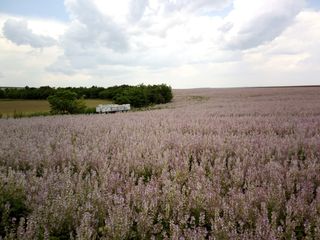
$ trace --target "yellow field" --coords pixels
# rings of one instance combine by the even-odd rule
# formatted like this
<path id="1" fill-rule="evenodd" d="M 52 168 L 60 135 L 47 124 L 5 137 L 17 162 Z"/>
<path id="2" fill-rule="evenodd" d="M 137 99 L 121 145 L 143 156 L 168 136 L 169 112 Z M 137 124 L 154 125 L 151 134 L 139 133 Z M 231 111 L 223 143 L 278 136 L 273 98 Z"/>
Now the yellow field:
<path id="1" fill-rule="evenodd" d="M 24 114 L 39 112 L 49 112 L 50 110 L 50 106 L 47 100 L 0 100 L 0 114 L 7 115 L 12 115 L 15 111 L 21 113 L 26 113 Z M 99 104 L 107 104 L 112 102 L 108 100 L 98 99 L 88 99 L 84 101 L 86 102 L 87 107 L 95 107 Z"/>

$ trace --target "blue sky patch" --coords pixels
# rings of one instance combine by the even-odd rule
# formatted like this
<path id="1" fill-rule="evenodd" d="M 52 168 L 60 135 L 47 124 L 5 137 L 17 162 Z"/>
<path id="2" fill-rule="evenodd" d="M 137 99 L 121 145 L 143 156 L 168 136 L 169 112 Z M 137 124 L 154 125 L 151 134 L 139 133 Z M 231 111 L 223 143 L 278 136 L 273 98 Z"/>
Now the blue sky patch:
<path id="1" fill-rule="evenodd" d="M 67 21 L 69 18 L 65 8 L 63 0 L 52 0 L 48 1 L 40 0 L 0 0 L 0 13 L 12 14 L 14 15 L 34 17 L 41 18 L 49 18 L 56 19 L 62 21 Z"/>
<path id="2" fill-rule="evenodd" d="M 309 6 L 315 9 L 319 10 L 320 8 L 320 1 L 318 0 L 309 0 L 308 3 Z"/>

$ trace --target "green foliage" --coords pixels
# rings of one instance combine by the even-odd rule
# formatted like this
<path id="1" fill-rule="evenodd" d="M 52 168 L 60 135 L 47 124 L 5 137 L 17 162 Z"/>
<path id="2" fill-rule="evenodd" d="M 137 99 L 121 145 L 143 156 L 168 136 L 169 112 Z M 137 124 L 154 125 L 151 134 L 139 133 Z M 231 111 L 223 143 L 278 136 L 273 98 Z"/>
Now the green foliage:
<path id="1" fill-rule="evenodd" d="M 7 88 L 3 90 L 0 89 L 0 98 L 15 99 L 45 99 L 49 96 L 55 93 L 55 89 L 48 86 L 43 86 L 39 88 L 31 88 L 27 86 L 24 88 Z"/>
<path id="2" fill-rule="evenodd" d="M 95 114 L 96 112 L 96 108 L 86 108 L 83 113 L 86 114 Z"/>
<path id="3" fill-rule="evenodd" d="M 146 183 L 150 181 L 153 174 L 153 170 L 151 166 L 146 166 L 148 165 L 141 167 L 136 169 L 135 171 L 136 179 L 136 183 L 138 183 L 139 179 L 142 179 L 144 183 Z"/>
<path id="4" fill-rule="evenodd" d="M 24 114 L 21 112 L 14 111 L 13 116 L 13 118 L 17 119 L 15 118 L 20 118 L 24 117 Z"/>
<path id="5" fill-rule="evenodd" d="M 126 103 L 130 103 L 133 107 L 142 107 L 150 105 L 149 99 L 148 98 L 148 94 L 146 90 L 145 86 L 141 85 L 140 86 L 126 89 L 123 93 L 117 95 L 114 100 L 115 102 L 116 103 L 121 104 L 119 103 L 123 104 L 125 102 L 118 101 L 119 99 L 123 100 L 125 98 L 129 100 L 130 101 Z"/>
<path id="6" fill-rule="evenodd" d="M 298 240 L 304 239 L 306 236 L 305 228 L 302 222 L 300 225 L 296 226 L 294 230 L 296 238 Z"/>
<path id="7" fill-rule="evenodd" d="M 1 88 L 0 90 L 0 99 L 4 98 L 5 94 L 3 90 Z"/>
<path id="8" fill-rule="evenodd" d="M 125 93 L 122 95 L 120 95 L 120 94 L 115 97 L 114 99 L 115 103 L 120 104 L 126 104 L 131 102 L 131 100 L 129 94 Z"/>
<path id="9" fill-rule="evenodd" d="M 27 206 L 26 201 L 26 194 L 23 188 L 14 183 L 10 182 L 5 182 L 1 181 L 0 184 L 0 236 L 5 237 L 12 228 L 16 228 L 19 222 L 20 218 L 26 218 L 30 211 Z"/>
<path id="10" fill-rule="evenodd" d="M 134 107 L 140 108 L 155 104 L 163 104 L 171 101 L 173 97 L 171 87 L 164 84 L 158 85 L 142 85 L 134 86 L 124 85 L 105 88 L 93 86 L 89 88 L 80 87 L 78 88 L 69 87 L 65 88 L 52 88 L 48 86 L 43 86 L 39 88 L 32 88 L 27 86 L 24 88 L 7 88 L 3 90 L 0 89 L 0 98 L 11 99 L 47 99 L 52 102 L 54 106 L 52 110 L 53 113 L 77 113 L 79 105 L 83 105 L 79 101 L 74 108 L 70 102 L 68 104 L 65 100 L 75 101 L 75 99 L 111 99 L 118 104 L 130 104 Z M 58 101 L 56 96 L 60 96 L 57 98 L 64 99 L 63 101 Z M 84 108 L 80 108 L 80 112 L 83 112 Z"/>
<path id="11" fill-rule="evenodd" d="M 163 84 L 159 86 L 159 89 L 161 94 L 164 98 L 165 103 L 166 102 L 170 102 L 172 100 L 173 96 L 172 89 L 171 87 L 164 84 Z"/>
<path id="12" fill-rule="evenodd" d="M 105 96 L 112 97 L 115 103 L 120 104 L 124 104 L 128 103 L 135 107 L 139 108 L 147 106 L 154 104 L 161 104 L 166 103 L 171 101 L 173 97 L 171 87 L 164 84 L 160 85 L 144 85 L 142 84 L 137 86 L 128 86 L 124 85 L 119 87 L 113 87 L 109 93 L 105 92 Z"/>
<path id="13" fill-rule="evenodd" d="M 306 153 L 303 147 L 299 147 L 297 154 L 298 155 L 298 159 L 302 161 L 306 160 Z"/>
<path id="14" fill-rule="evenodd" d="M 129 89 L 134 87 L 132 86 L 126 85 L 122 85 L 120 86 L 116 86 L 110 87 L 106 89 L 105 89 L 99 93 L 99 98 L 104 99 L 114 99 L 116 97 L 120 95 L 123 95 L 123 92 Z"/>
<path id="15" fill-rule="evenodd" d="M 0 89 L 0 98 L 9 99 L 48 99 L 51 107 L 51 114 L 83 113 L 94 113 L 93 109 L 86 109 L 83 99 L 112 99 L 115 104 L 131 104 L 132 107 L 139 108 L 145 107 L 156 104 L 162 104 L 170 102 L 172 100 L 173 96 L 171 87 L 164 84 L 158 85 L 142 85 L 134 86 L 124 85 L 105 88 L 93 86 L 90 88 L 86 88 L 82 87 L 76 88 L 69 87 L 65 88 L 52 88 L 48 86 L 43 86 L 39 88 L 32 88 L 27 86 L 24 88 L 7 88 L 3 90 Z M 17 112 L 13 115 L 16 118 L 24 117 L 21 113 Z"/>
<path id="16" fill-rule="evenodd" d="M 61 91 L 57 91 L 54 95 L 48 97 L 48 100 L 50 104 L 51 110 L 52 113 L 57 114 L 66 114 L 71 113 L 69 114 L 78 113 L 83 113 L 86 107 L 84 102 L 83 99 L 77 99 L 77 94 L 69 90 L 59 90 Z"/>
<path id="17" fill-rule="evenodd" d="M 45 116 L 49 116 L 52 114 L 49 112 L 32 112 L 34 113 L 29 113 L 24 116 L 28 117 L 32 117 Z"/>

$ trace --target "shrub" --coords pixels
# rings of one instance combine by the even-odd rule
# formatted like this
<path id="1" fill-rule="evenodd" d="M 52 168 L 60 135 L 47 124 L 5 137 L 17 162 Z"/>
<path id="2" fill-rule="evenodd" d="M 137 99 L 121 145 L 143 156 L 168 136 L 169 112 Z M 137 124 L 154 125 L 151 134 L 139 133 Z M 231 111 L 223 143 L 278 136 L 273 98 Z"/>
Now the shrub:
<path id="1" fill-rule="evenodd" d="M 93 107 L 89 108 L 86 108 L 83 113 L 86 114 L 95 114 L 96 112 L 96 108 L 91 108 Z"/>
<path id="2" fill-rule="evenodd" d="M 113 98 L 114 102 L 118 104 L 123 104 L 128 103 L 137 108 L 145 107 L 154 104 L 161 104 L 166 103 L 171 101 L 173 96 L 171 87 L 164 84 L 160 85 L 150 85 L 146 86 L 142 84 L 134 87 L 132 86 L 124 87 L 117 89 L 116 94 Z M 114 95 L 109 95 L 112 96 Z"/>
<path id="3" fill-rule="evenodd" d="M 77 94 L 69 90 L 59 90 L 61 91 L 57 91 L 54 95 L 48 97 L 48 100 L 50 104 L 51 109 L 51 113 L 58 114 L 64 114 L 83 113 L 86 107 L 84 102 L 83 99 L 77 99 Z"/>

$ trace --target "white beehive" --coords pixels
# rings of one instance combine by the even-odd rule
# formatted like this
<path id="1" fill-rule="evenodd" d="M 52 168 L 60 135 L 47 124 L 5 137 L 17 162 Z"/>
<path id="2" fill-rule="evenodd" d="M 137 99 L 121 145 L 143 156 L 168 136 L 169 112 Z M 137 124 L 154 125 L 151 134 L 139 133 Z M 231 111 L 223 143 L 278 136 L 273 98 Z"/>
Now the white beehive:
<path id="1" fill-rule="evenodd" d="M 101 104 L 96 107 L 96 112 L 99 113 L 109 113 L 122 112 L 126 112 L 130 110 L 130 104 L 122 104 L 124 105 L 113 104 L 103 105 Z"/>

